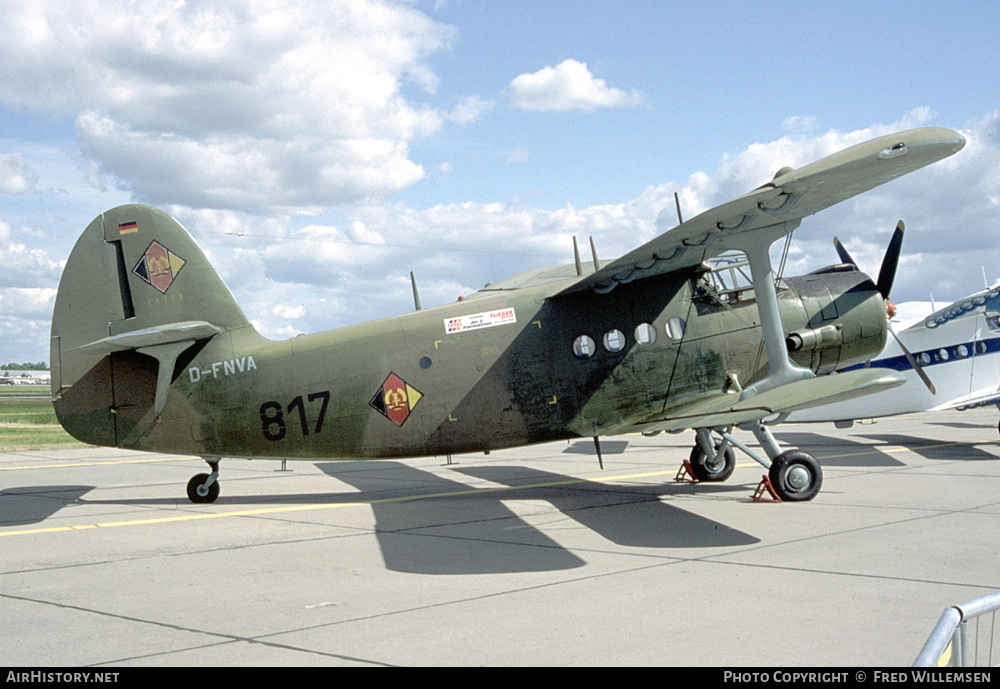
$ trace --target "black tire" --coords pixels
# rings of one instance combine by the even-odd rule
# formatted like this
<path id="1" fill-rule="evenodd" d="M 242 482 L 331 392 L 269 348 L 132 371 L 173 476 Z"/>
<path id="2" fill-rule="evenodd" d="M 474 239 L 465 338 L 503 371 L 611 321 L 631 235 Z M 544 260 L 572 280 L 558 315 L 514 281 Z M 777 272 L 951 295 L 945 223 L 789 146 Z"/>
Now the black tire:
<path id="1" fill-rule="evenodd" d="M 219 482 L 215 480 L 207 489 L 203 487 L 209 477 L 209 474 L 198 474 L 191 478 L 187 485 L 187 494 L 190 501 L 197 504 L 214 503 L 219 496 L 220 491 Z"/>
<path id="2" fill-rule="evenodd" d="M 816 459 L 803 451 L 791 450 L 778 455 L 772 462 L 769 472 L 771 485 L 782 501 L 808 501 L 815 497 L 822 485 L 822 471 Z"/>
<path id="3" fill-rule="evenodd" d="M 718 466 L 713 466 L 714 457 L 707 457 L 697 443 L 690 454 L 690 463 L 692 471 L 698 480 L 704 482 L 719 482 L 727 480 L 732 474 L 736 464 L 735 453 L 731 447 L 727 447 L 724 456 L 724 461 Z M 719 444 L 714 447 L 718 448 Z"/>

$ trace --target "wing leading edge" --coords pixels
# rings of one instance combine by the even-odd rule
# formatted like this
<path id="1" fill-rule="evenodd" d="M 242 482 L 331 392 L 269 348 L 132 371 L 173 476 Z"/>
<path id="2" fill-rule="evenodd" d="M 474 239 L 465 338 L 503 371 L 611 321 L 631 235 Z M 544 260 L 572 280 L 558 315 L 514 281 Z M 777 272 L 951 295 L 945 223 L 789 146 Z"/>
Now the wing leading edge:
<path id="1" fill-rule="evenodd" d="M 958 133 L 946 128 L 919 128 L 877 138 L 848 148 L 797 169 L 783 169 L 769 182 L 747 194 L 703 213 L 683 223 L 578 281 L 559 294 L 563 295 L 588 290 L 605 293 L 617 285 L 690 267 L 729 250 L 743 247 L 749 239 L 770 243 L 797 228 L 802 219 L 859 194 L 956 153 L 965 146 L 965 139 Z"/>

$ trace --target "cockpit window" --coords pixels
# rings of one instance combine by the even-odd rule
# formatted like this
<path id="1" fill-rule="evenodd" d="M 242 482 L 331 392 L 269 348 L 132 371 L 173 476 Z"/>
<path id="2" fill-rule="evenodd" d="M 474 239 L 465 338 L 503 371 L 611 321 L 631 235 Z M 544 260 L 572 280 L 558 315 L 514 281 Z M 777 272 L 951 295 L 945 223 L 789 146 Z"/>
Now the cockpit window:
<path id="1" fill-rule="evenodd" d="M 705 274 L 705 279 L 714 290 L 720 294 L 735 290 L 752 288 L 752 280 L 750 275 L 749 264 L 744 254 L 740 253 L 727 253 L 711 259 L 709 263 L 713 269 Z"/>
<path id="2" fill-rule="evenodd" d="M 992 331 L 1000 332 L 1000 312 L 992 311 L 986 311 L 985 318 L 988 326 Z"/>
<path id="3" fill-rule="evenodd" d="M 708 264 L 711 268 L 702 275 L 701 280 L 702 291 L 726 304 L 730 305 L 754 300 L 754 290 L 748 261 L 742 252 L 728 252 L 709 260 Z M 778 286 L 779 290 L 786 286 L 779 280 Z"/>

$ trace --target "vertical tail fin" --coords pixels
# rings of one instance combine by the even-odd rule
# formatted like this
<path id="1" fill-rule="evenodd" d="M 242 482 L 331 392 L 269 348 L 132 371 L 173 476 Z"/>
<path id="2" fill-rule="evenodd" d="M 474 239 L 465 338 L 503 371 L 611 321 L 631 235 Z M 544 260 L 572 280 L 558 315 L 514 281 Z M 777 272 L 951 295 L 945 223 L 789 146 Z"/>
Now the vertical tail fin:
<path id="1" fill-rule="evenodd" d="M 232 295 L 188 232 L 168 214 L 147 206 L 130 204 L 111 209 L 93 220 L 80 237 L 67 260 L 55 302 L 51 340 L 52 396 L 58 418 L 69 433 L 86 442 L 102 445 L 117 445 L 121 435 L 121 421 L 115 418 L 121 408 L 152 404 L 157 414 L 162 410 L 177 362 L 193 355 L 201 344 L 225 331 L 250 326 Z"/>

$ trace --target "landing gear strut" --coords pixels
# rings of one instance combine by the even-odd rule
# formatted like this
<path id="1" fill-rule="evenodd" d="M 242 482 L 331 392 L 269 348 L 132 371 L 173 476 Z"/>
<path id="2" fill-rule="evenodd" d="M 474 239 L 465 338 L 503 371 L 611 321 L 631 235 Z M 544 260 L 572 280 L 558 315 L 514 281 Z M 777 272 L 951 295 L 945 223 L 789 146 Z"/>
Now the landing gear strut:
<path id="1" fill-rule="evenodd" d="M 767 456 L 763 458 L 732 435 L 733 428 L 696 429 L 698 439 L 689 461 L 691 471 L 700 481 L 723 481 L 730 476 L 735 466 L 735 457 L 730 445 L 740 449 L 768 470 L 765 488 L 780 501 L 807 501 L 815 497 L 822 485 L 822 470 L 815 458 L 807 453 L 797 450 L 782 451 L 769 428 L 758 420 L 742 426 L 752 432 Z M 713 433 L 719 436 L 721 440 L 713 442 Z"/>
<path id="2" fill-rule="evenodd" d="M 218 482 L 219 470 L 218 472 L 219 458 L 204 458 L 212 470 L 211 474 L 198 474 L 191 478 L 187 485 L 187 493 L 188 497 L 191 502 L 200 504 L 209 503 L 214 503 L 218 497 L 220 492 L 220 487 Z"/>
<path id="3" fill-rule="evenodd" d="M 706 429 L 698 429 L 698 441 L 692 450 L 689 460 L 691 471 L 699 481 L 708 482 L 719 482 L 727 480 L 733 472 L 736 464 L 734 451 L 726 439 L 713 443 L 710 432 Z"/>

